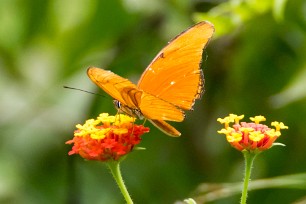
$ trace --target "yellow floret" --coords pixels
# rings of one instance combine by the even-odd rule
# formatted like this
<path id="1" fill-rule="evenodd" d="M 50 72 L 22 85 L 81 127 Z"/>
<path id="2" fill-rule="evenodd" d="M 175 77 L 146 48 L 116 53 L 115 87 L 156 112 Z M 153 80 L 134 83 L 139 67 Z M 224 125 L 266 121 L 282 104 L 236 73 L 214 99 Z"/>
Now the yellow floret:
<path id="1" fill-rule="evenodd" d="M 108 124 L 109 125 L 111 123 L 115 122 L 116 118 L 115 116 L 109 116 L 109 114 L 107 113 L 102 113 L 96 118 L 104 124 Z"/>
<path id="2" fill-rule="evenodd" d="M 263 121 L 266 121 L 266 118 L 264 116 L 258 115 L 260 116 L 250 117 L 250 120 L 256 123 L 257 124 L 258 124 Z"/>
<path id="3" fill-rule="evenodd" d="M 119 129 L 115 129 L 114 128 L 113 133 L 118 135 L 125 134 L 128 132 L 128 129 L 124 128 L 117 128 Z"/>
<path id="4" fill-rule="evenodd" d="M 73 134 L 76 136 L 85 136 L 92 133 L 93 132 L 97 131 L 98 130 L 95 126 L 99 124 L 100 122 L 100 121 L 92 119 L 89 119 L 88 121 L 87 119 L 84 125 L 77 124 L 76 127 L 79 130 Z"/>
<path id="5" fill-rule="evenodd" d="M 249 133 L 249 137 L 252 141 L 257 142 L 264 138 L 265 135 L 263 134 L 259 131 L 254 131 Z"/>
<path id="6" fill-rule="evenodd" d="M 91 133 L 90 136 L 92 139 L 103 139 L 107 136 L 106 135 L 110 130 L 110 128 L 105 128 L 103 129 L 97 129 L 96 131 Z"/>
<path id="7" fill-rule="evenodd" d="M 216 132 L 220 133 L 218 134 L 223 134 L 227 135 L 233 131 L 234 129 L 229 127 L 229 128 L 226 129 L 224 128 Z"/>
<path id="8" fill-rule="evenodd" d="M 266 134 L 270 137 L 275 137 L 275 136 L 279 137 L 281 135 L 280 131 L 277 131 L 273 129 L 269 129 L 271 130 L 266 131 Z"/>
<path id="9" fill-rule="evenodd" d="M 120 114 L 119 115 L 118 114 L 115 122 L 114 120 L 114 125 L 119 126 L 123 124 L 132 123 L 134 123 L 136 119 L 136 118 L 128 116 L 129 115 Z"/>
<path id="10" fill-rule="evenodd" d="M 271 126 L 273 126 L 277 129 L 275 130 L 278 131 L 281 129 L 288 129 L 288 126 L 285 126 L 283 122 L 279 122 L 275 121 L 271 123 Z"/>
<path id="11" fill-rule="evenodd" d="M 239 116 L 235 114 L 230 114 L 229 117 L 231 117 L 235 122 L 235 124 L 238 124 L 240 120 L 244 118 L 244 115 L 241 115 Z"/>
<path id="12" fill-rule="evenodd" d="M 226 136 L 228 142 L 237 142 L 241 141 L 242 137 L 242 133 L 236 132 L 231 133 L 233 134 L 228 134 L 227 137 Z"/>

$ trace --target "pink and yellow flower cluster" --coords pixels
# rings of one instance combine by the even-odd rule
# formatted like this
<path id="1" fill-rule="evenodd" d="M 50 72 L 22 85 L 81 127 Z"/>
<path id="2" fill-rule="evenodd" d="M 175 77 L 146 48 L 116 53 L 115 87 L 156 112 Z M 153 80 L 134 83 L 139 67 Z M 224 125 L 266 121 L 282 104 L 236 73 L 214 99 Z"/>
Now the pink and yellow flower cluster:
<path id="1" fill-rule="evenodd" d="M 82 157 L 88 160 L 98 160 L 100 161 L 117 160 L 131 151 L 135 145 L 139 144 L 141 140 L 141 136 L 145 133 L 149 132 L 149 128 L 139 125 L 134 124 L 135 118 L 123 114 L 119 114 L 115 116 L 110 116 L 106 113 L 101 113 L 97 119 L 90 119 L 86 121 L 84 125 L 76 125 L 77 130 L 75 130 L 73 139 L 66 142 L 66 144 L 73 144 L 72 150 L 67 154 L 71 155 L 74 154 L 78 154 Z"/>
<path id="2" fill-rule="evenodd" d="M 230 114 L 230 115 L 224 118 L 219 118 L 216 120 L 226 127 L 217 132 L 221 134 L 225 134 L 228 142 L 235 148 L 240 151 L 246 150 L 250 151 L 259 152 L 268 149 L 272 146 L 274 142 L 281 134 L 281 129 L 287 129 L 289 128 L 283 124 L 285 123 L 275 121 L 270 124 L 275 128 L 271 128 L 266 125 L 259 123 L 267 119 L 263 116 L 257 116 L 249 118 L 253 122 L 239 122 L 244 118 L 244 114 L 239 116 L 234 114 Z M 230 124 L 233 123 L 233 125 Z"/>

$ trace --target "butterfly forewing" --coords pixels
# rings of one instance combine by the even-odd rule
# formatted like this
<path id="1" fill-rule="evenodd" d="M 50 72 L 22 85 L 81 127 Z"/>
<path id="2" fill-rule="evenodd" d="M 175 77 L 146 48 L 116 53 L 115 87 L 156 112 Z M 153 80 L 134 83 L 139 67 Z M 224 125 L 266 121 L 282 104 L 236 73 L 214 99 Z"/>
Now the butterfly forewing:
<path id="1" fill-rule="evenodd" d="M 139 91 L 135 84 L 134 84 L 127 79 L 121 77 L 108 70 L 106 70 L 94 67 L 89 67 L 87 71 L 87 73 L 90 79 L 97 85 L 113 98 L 121 102 L 122 104 L 127 105 L 131 108 L 135 109 L 138 108 L 138 103 L 140 103 L 136 100 L 140 100 L 139 94 L 137 94 L 138 98 L 130 98 L 135 96 L 138 91 Z M 127 94 L 132 93 L 131 97 Z"/>
<path id="2" fill-rule="evenodd" d="M 207 22 L 201 22 L 182 33 L 175 38 L 164 48 L 160 52 L 146 69 L 142 75 L 138 83 L 138 87 L 142 90 L 177 106 L 185 110 L 190 110 L 194 103 L 195 99 L 198 99 L 203 91 L 204 78 L 200 68 L 203 50 L 211 38 L 214 31 L 213 25 Z"/>

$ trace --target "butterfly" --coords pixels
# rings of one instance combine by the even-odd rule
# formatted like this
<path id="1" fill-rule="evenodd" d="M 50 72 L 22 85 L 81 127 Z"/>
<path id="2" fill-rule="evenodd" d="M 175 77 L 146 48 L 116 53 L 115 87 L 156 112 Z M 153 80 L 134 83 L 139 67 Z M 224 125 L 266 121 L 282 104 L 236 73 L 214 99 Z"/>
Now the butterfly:
<path id="1" fill-rule="evenodd" d="M 214 26 L 206 20 L 195 25 L 184 31 L 168 43 L 157 55 L 144 71 L 137 85 L 126 79 L 110 71 L 94 67 L 89 67 L 87 73 L 90 79 L 114 99 L 114 104 L 119 111 L 141 119 L 147 119 L 155 126 L 167 135 L 176 137 L 182 134 L 166 121 L 171 121 L 180 122 L 184 120 L 185 116 L 184 110 L 192 110 L 196 99 L 200 98 L 204 90 L 204 77 L 201 67 L 202 53 L 210 40 L 214 32 Z"/>

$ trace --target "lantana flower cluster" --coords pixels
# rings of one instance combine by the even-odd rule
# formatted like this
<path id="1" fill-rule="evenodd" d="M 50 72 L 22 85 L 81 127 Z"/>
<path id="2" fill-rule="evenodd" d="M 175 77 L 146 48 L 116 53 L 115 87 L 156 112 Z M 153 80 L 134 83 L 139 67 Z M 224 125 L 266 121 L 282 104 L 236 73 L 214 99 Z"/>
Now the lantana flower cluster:
<path id="1" fill-rule="evenodd" d="M 246 150 L 254 152 L 260 152 L 264 150 L 268 149 L 272 146 L 274 142 L 281 134 L 281 129 L 287 129 L 289 128 L 283 124 L 285 123 L 275 121 L 270 124 L 275 128 L 271 128 L 266 125 L 259 123 L 266 120 L 265 116 L 261 116 L 250 117 L 251 122 L 239 122 L 244 118 L 244 114 L 239 116 L 234 114 L 230 114 L 230 115 L 224 118 L 219 118 L 216 120 L 226 127 L 217 132 L 221 134 L 225 134 L 228 142 L 235 148 L 240 151 Z M 233 123 L 233 125 L 230 124 Z"/>
<path id="2" fill-rule="evenodd" d="M 69 155 L 78 154 L 82 157 L 88 160 L 97 160 L 101 161 L 118 160 L 123 156 L 129 153 L 133 149 L 135 145 L 139 144 L 141 140 L 141 136 L 145 133 L 149 132 L 149 128 L 142 125 L 135 124 L 135 118 L 122 114 L 118 114 L 115 116 L 111 116 L 107 113 L 102 113 L 95 119 L 90 119 L 85 122 L 85 124 L 81 125 L 80 124 L 76 125 L 77 130 L 74 131 L 74 138 L 66 142 L 66 144 L 73 144 L 72 150 L 68 153 Z"/>

